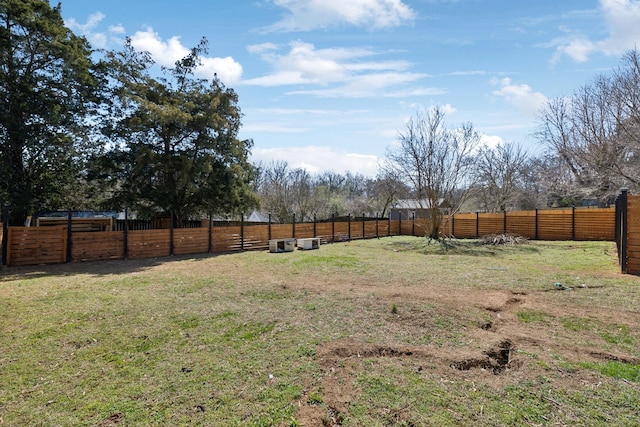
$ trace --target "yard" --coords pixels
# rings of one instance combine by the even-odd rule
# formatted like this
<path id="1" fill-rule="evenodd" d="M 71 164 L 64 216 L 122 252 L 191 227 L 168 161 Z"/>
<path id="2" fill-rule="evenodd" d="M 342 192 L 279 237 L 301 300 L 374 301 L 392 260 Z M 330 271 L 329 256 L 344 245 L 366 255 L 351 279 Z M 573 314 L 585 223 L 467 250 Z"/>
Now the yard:
<path id="1" fill-rule="evenodd" d="M 606 242 L 532 242 L 517 246 L 479 246 L 473 241 L 462 241 L 446 252 L 420 238 L 393 237 L 321 246 L 320 250 L 273 254 L 263 251 L 230 254 L 0 269 L 0 425 L 112 426 L 125 425 L 311 426 L 582 425 L 640 425 L 640 277 L 619 274 L 614 244 Z"/>

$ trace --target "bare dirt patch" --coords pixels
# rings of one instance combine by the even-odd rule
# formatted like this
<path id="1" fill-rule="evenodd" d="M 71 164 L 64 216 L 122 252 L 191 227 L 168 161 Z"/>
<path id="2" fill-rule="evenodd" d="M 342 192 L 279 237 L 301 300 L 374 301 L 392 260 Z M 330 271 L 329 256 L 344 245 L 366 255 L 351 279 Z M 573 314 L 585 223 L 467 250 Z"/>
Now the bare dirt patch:
<path id="1" fill-rule="evenodd" d="M 517 317 L 520 310 L 546 314 L 551 318 L 572 317 L 611 321 L 611 313 L 607 308 L 570 306 L 565 299 L 567 292 L 547 292 L 554 289 L 468 289 L 452 292 L 444 291 L 436 286 L 410 285 L 400 286 L 376 286 L 374 292 L 380 306 L 430 306 L 435 316 L 445 313 L 466 323 L 458 344 L 393 345 L 388 342 L 363 342 L 356 339 L 342 339 L 319 344 L 317 356 L 324 372 L 321 384 L 315 386 L 323 392 L 325 406 L 302 404 L 296 418 L 305 426 L 338 426 L 349 411 L 349 402 L 353 394 L 358 393 L 353 380 L 367 370 L 366 360 L 384 359 L 390 363 L 407 367 L 432 378 L 455 379 L 499 387 L 544 375 L 552 375 L 555 387 L 577 390 L 586 387 L 597 387 L 602 380 L 591 372 L 567 370 L 557 366 L 557 359 L 572 361 L 597 360 L 613 360 L 633 364 L 640 363 L 637 357 L 622 354 L 593 351 L 589 340 L 596 340 L 591 331 L 570 331 L 571 339 L 561 334 L 570 335 L 555 322 L 524 322 Z M 408 335 L 418 335 L 434 328 L 433 319 L 423 312 L 401 308 L 389 321 L 401 324 Z M 304 286 L 313 289 L 333 290 L 335 285 L 322 280 L 306 281 Z M 623 309 L 616 318 L 632 328 L 640 328 L 637 314 L 625 317 Z M 371 284 L 352 282 L 349 289 L 353 293 L 372 293 Z M 578 292 L 591 292 L 604 286 L 583 286 Z M 403 422 L 402 413 L 396 413 L 387 418 Z M 590 335 L 584 340 L 578 339 L 581 334 Z"/>

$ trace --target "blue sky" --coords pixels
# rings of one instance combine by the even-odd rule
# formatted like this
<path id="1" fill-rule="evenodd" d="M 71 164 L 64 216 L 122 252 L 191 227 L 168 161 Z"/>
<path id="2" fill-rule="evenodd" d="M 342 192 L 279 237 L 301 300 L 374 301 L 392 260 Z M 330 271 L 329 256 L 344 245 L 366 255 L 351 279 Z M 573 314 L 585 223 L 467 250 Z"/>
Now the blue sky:
<path id="1" fill-rule="evenodd" d="M 330 170 L 374 176 L 387 148 L 394 142 L 410 117 L 437 104 L 445 108 L 449 127 L 470 121 L 489 145 L 508 140 L 522 145 L 533 154 L 543 150 L 532 134 L 536 126 L 536 111 L 548 98 L 568 95 L 596 76 L 619 65 L 622 53 L 640 44 L 640 0 L 243 0 L 229 1 L 207 0 L 62 0 L 62 13 L 69 28 L 87 37 L 94 47 L 119 49 L 128 35 L 137 49 L 150 51 L 158 64 L 171 65 L 204 37 L 209 40 L 209 52 L 198 72 L 204 78 L 216 73 L 226 85 L 237 91 L 244 118 L 240 138 L 253 138 L 252 161 L 286 160 L 291 167 L 303 167 L 314 173 Z"/>

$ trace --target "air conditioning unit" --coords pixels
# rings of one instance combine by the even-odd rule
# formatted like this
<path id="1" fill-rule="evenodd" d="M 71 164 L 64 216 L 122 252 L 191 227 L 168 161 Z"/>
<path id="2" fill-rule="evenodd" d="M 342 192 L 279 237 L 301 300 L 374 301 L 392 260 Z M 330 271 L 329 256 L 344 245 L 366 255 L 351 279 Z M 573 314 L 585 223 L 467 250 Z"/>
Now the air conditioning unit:
<path id="1" fill-rule="evenodd" d="M 269 240 L 269 248 L 271 253 L 289 252 L 293 252 L 295 248 L 296 240 L 291 238 L 292 239 L 275 239 Z"/>
<path id="2" fill-rule="evenodd" d="M 314 238 L 305 238 L 297 239 L 297 245 L 299 249 L 307 250 L 314 249 L 319 249 L 320 245 L 320 239 L 321 238 L 318 237 Z"/>

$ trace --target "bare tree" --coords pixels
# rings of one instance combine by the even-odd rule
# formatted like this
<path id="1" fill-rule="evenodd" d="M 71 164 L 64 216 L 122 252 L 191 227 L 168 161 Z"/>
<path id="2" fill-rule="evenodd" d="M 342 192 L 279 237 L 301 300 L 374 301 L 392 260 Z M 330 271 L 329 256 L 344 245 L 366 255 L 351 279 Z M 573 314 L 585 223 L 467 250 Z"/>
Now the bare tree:
<path id="1" fill-rule="evenodd" d="M 294 212 L 296 216 L 296 220 L 300 221 L 311 220 L 313 216 L 314 208 L 314 199 L 313 195 L 314 185 L 311 175 L 305 170 L 301 168 L 298 168 L 290 171 L 289 180 L 291 184 L 294 205 L 295 207 Z"/>
<path id="2" fill-rule="evenodd" d="M 582 198 L 595 198 L 601 201 L 610 201 L 623 186 L 640 191 L 640 53 L 635 49 L 624 54 L 622 65 L 610 75 L 601 75 L 579 89 L 570 98 L 556 98 L 549 101 L 541 111 L 538 138 L 568 166 L 579 185 Z"/>
<path id="3" fill-rule="evenodd" d="M 495 212 L 515 208 L 520 194 L 523 175 L 528 156 L 521 146 L 511 143 L 500 143 L 494 149 L 487 146 L 481 147 L 477 155 L 475 172 L 477 193 L 481 208 L 489 212 Z"/>
<path id="4" fill-rule="evenodd" d="M 291 221 L 293 214 L 293 201 L 294 197 L 289 177 L 290 172 L 289 163 L 282 161 L 273 162 L 263 168 L 262 173 L 261 185 L 258 190 L 262 204 L 262 208 L 272 213 L 276 221 L 286 222 Z"/>
<path id="5" fill-rule="evenodd" d="M 445 205 L 452 211 L 456 210 L 468 193 L 472 178 L 471 170 L 474 161 L 472 153 L 479 143 L 479 136 L 470 122 L 458 128 L 448 129 L 444 124 L 445 112 L 441 107 L 435 107 L 423 114 L 419 113 L 407 123 L 405 131 L 399 134 L 398 145 L 388 148 L 386 156 L 388 169 L 393 170 L 408 183 L 421 204 L 421 208 L 429 210 L 431 215 L 429 238 L 440 240 L 444 216 L 440 208 Z"/>
<path id="6" fill-rule="evenodd" d="M 384 217 L 388 214 L 390 209 L 394 202 L 400 199 L 409 197 L 410 191 L 408 187 L 398 176 L 396 171 L 382 168 L 379 172 L 375 180 L 369 180 L 368 197 L 370 206 L 380 217 Z"/>

